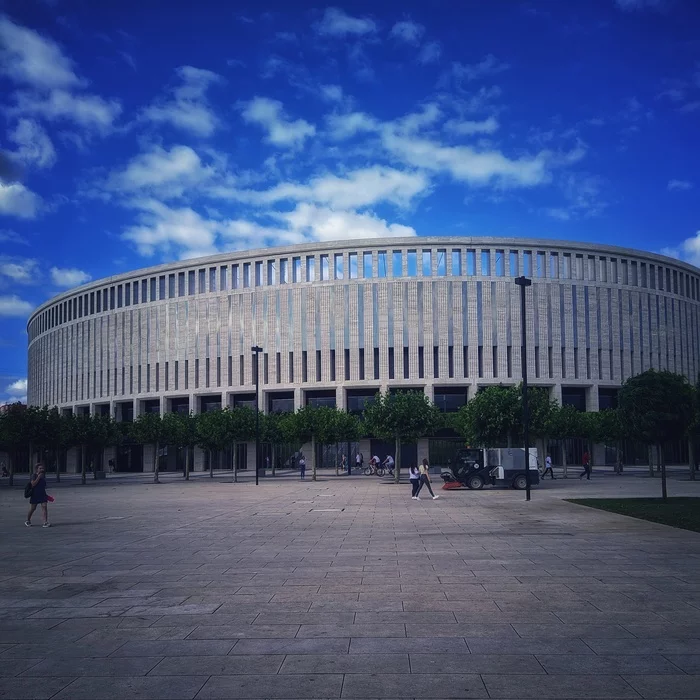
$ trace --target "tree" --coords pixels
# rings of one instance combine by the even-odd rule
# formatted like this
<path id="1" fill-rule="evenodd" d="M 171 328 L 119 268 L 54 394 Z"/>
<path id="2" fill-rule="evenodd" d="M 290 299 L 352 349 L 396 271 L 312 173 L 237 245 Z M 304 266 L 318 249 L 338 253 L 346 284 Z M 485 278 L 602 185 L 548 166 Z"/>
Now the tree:
<path id="1" fill-rule="evenodd" d="M 167 413 L 163 416 L 162 423 L 163 436 L 162 440 L 164 444 L 171 445 L 177 449 L 186 449 L 184 475 L 185 480 L 189 480 L 190 474 L 190 455 L 191 449 L 197 442 L 197 435 L 196 422 L 194 416 L 190 413 Z"/>
<path id="2" fill-rule="evenodd" d="M 318 407 L 306 406 L 291 414 L 287 414 L 282 420 L 282 429 L 291 442 L 311 442 L 311 462 L 312 480 L 317 481 L 317 465 L 316 444 L 334 444 L 337 440 L 337 409 L 328 407 Z"/>
<path id="3" fill-rule="evenodd" d="M 252 441 L 255 437 L 255 430 L 256 412 L 248 407 L 236 407 L 230 410 L 231 436 L 231 440 L 234 451 L 234 457 L 233 472 L 234 482 L 237 481 L 237 476 L 239 467 L 236 449 L 236 444 Z M 262 413 L 259 419 L 263 419 Z M 262 421 L 263 426 L 267 424 Z"/>
<path id="4" fill-rule="evenodd" d="M 378 394 L 375 400 L 364 409 L 363 420 L 367 428 L 377 437 L 395 440 L 395 483 L 399 483 L 400 477 L 401 447 L 403 443 L 415 443 L 419 438 L 431 435 L 442 420 L 439 411 L 422 392 L 408 391 L 399 391 L 395 393 Z"/>
<path id="5" fill-rule="evenodd" d="M 358 416 L 347 412 L 339 410 L 336 416 L 336 441 L 348 444 L 358 440 L 362 433 L 362 424 Z M 348 452 L 347 456 L 348 464 L 349 469 L 351 457 L 348 446 Z M 336 475 L 337 473 L 337 463 L 336 465 Z"/>
<path id="6" fill-rule="evenodd" d="M 458 433 L 471 445 L 482 447 L 510 446 L 517 441 L 520 430 L 522 411 L 521 400 L 515 387 L 491 386 L 477 393 L 457 414 L 455 424 Z"/>
<path id="7" fill-rule="evenodd" d="M 26 415 L 27 408 L 24 404 L 17 402 L 6 406 L 4 411 L 0 415 L 0 447 L 7 452 L 9 461 L 9 485 L 14 486 L 14 476 L 20 452 L 27 443 L 28 431 Z"/>
<path id="8" fill-rule="evenodd" d="M 697 447 L 700 440 L 700 375 L 699 373 L 694 389 L 694 418 L 689 431 L 689 438 L 688 442 L 689 450 L 689 458 L 690 480 L 696 480 L 696 464 L 698 456 L 696 452 Z"/>
<path id="9" fill-rule="evenodd" d="M 547 388 L 539 387 L 530 387 L 528 391 L 529 434 L 536 446 L 538 439 L 542 447 L 541 459 L 543 464 L 548 449 L 547 444 L 550 433 L 552 418 L 558 410 L 559 406 L 555 400 L 551 399 Z M 519 413 L 522 424 L 522 385 L 517 389 L 521 395 L 521 400 Z M 521 428 L 519 438 L 525 439 Z"/>
<path id="10" fill-rule="evenodd" d="M 650 445 L 655 445 L 660 456 L 662 487 L 662 499 L 667 500 L 667 491 L 664 446 L 670 442 L 686 439 L 693 423 L 696 405 L 692 387 L 685 376 L 666 371 L 656 371 L 651 369 L 626 380 L 620 390 L 618 399 L 621 416 L 633 438 Z"/>
<path id="11" fill-rule="evenodd" d="M 153 463 L 154 483 L 159 483 L 159 456 L 160 446 L 163 442 L 163 422 L 160 413 L 145 413 L 138 416 L 138 418 L 132 423 L 129 431 L 131 439 L 138 444 L 151 444 L 153 447 Z"/>
<path id="12" fill-rule="evenodd" d="M 562 464 L 564 472 L 562 477 L 567 478 L 567 474 L 568 468 L 567 461 L 565 440 L 569 438 L 579 436 L 581 431 L 581 412 L 571 405 L 558 406 L 552 413 L 550 419 L 549 436 L 562 442 Z"/>
<path id="13" fill-rule="evenodd" d="M 207 450 L 209 454 L 210 478 L 213 478 L 213 452 L 221 453 L 232 441 L 234 431 L 231 412 L 228 408 L 218 410 L 207 411 L 196 416 L 196 424 L 197 444 L 203 449 Z"/>
<path id="14" fill-rule="evenodd" d="M 597 413 L 598 427 L 598 437 L 600 441 L 607 445 L 615 444 L 616 454 L 615 473 L 621 473 L 621 444 L 625 437 L 625 427 L 620 415 L 619 409 L 605 409 Z"/>

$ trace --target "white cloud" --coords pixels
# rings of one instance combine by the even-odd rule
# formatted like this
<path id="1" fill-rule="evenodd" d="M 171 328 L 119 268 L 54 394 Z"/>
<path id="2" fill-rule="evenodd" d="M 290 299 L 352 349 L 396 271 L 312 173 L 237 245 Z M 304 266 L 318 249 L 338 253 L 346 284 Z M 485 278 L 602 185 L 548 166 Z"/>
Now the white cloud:
<path id="1" fill-rule="evenodd" d="M 604 183 L 601 178 L 589 174 L 572 172 L 564 174 L 557 180 L 566 201 L 566 206 L 547 208 L 542 211 L 546 216 L 563 221 L 600 216 L 610 203 L 604 199 L 602 194 L 605 190 Z"/>
<path id="2" fill-rule="evenodd" d="M 326 175 L 314 178 L 306 186 L 292 183 L 279 185 L 265 192 L 249 193 L 250 201 L 261 203 L 271 203 L 285 200 L 311 202 L 328 206 L 334 209 L 354 209 L 366 207 L 379 202 L 389 202 L 400 207 L 407 207 L 413 198 L 427 190 L 429 186 L 429 180 L 423 173 L 405 172 L 382 166 L 374 166 L 351 172 L 344 177 Z"/>
<path id="3" fill-rule="evenodd" d="M 302 236 L 304 240 L 319 241 L 338 241 L 350 239 L 388 237 L 415 236 L 417 232 L 411 227 L 394 223 L 389 224 L 384 220 L 371 214 L 361 214 L 354 212 L 340 211 L 305 203 L 300 203 L 293 212 L 277 214 L 277 218 L 285 222 L 291 230 Z"/>
<path id="4" fill-rule="evenodd" d="M 0 72 L 15 82 L 38 88 L 51 89 L 80 87 L 85 83 L 74 73 L 72 60 L 63 54 L 59 46 L 50 39 L 43 37 L 34 31 L 15 24 L 6 17 L 0 17 Z"/>
<path id="5" fill-rule="evenodd" d="M 465 64 L 458 62 L 453 62 L 451 69 L 452 75 L 458 85 L 464 82 L 469 82 L 490 76 L 495 75 L 508 69 L 509 65 L 500 61 L 492 54 L 488 54 L 479 63 L 473 64 Z"/>
<path id="6" fill-rule="evenodd" d="M 377 27 L 375 22 L 368 18 L 358 18 L 347 15 L 343 10 L 334 7 L 330 7 L 325 10 L 323 18 L 315 27 L 317 33 L 322 36 L 335 37 L 360 36 L 376 33 Z"/>
<path id="7" fill-rule="evenodd" d="M 172 147 L 169 151 L 159 146 L 153 146 L 150 151 L 136 156 L 122 169 L 112 174 L 105 184 L 106 189 L 123 193 L 136 192 L 141 190 L 155 192 L 164 198 L 179 197 L 187 189 L 202 183 L 212 176 L 214 170 L 203 165 L 197 153 L 188 146 L 179 145 Z"/>
<path id="8" fill-rule="evenodd" d="M 14 258 L 1 257 L 0 260 L 0 277 L 5 277 L 19 284 L 31 284 L 37 281 L 39 276 L 38 263 L 36 259 Z"/>
<path id="9" fill-rule="evenodd" d="M 448 131 L 460 135 L 487 134 L 495 133 L 499 127 L 498 121 L 493 117 L 488 117 L 487 119 L 480 121 L 459 120 L 455 119 L 450 120 L 445 123 L 444 128 Z"/>
<path id="10" fill-rule="evenodd" d="M 668 182 L 667 187 L 668 191 L 683 191 L 692 189 L 693 187 L 692 183 L 684 180 L 673 179 Z"/>
<path id="11" fill-rule="evenodd" d="M 8 133 L 8 137 L 17 147 L 13 154 L 15 159 L 27 165 L 33 165 L 40 168 L 49 168 L 56 162 L 56 153 L 50 138 L 44 130 L 36 121 L 28 119 L 20 119 L 14 129 Z"/>
<path id="12" fill-rule="evenodd" d="M 658 10 L 663 9 L 668 5 L 668 0 L 614 0 L 617 7 L 625 11 L 632 11 L 650 9 L 654 9 Z"/>
<path id="13" fill-rule="evenodd" d="M 28 243 L 26 239 L 16 232 L 12 230 L 6 229 L 0 229 L 0 242 L 12 243 L 22 245 L 27 245 Z"/>
<path id="14" fill-rule="evenodd" d="M 325 100 L 329 102 L 342 102 L 343 98 L 343 91 L 341 86 L 333 84 L 328 85 L 321 85 L 320 88 L 321 97 Z"/>
<path id="15" fill-rule="evenodd" d="M 352 137 L 359 133 L 373 132 L 378 130 L 379 124 L 376 119 L 365 113 L 361 112 L 353 112 L 345 114 L 334 114 L 327 117 L 329 129 L 329 136 L 333 139 L 338 141 L 347 139 Z"/>
<path id="16" fill-rule="evenodd" d="M 51 279 L 54 285 L 67 288 L 76 287 L 89 281 L 93 278 L 87 272 L 74 268 L 62 268 L 52 267 L 50 270 Z"/>
<path id="17" fill-rule="evenodd" d="M 138 223 L 126 229 L 122 235 L 123 239 L 132 242 L 141 255 L 149 257 L 160 251 L 168 254 L 179 253 L 181 259 L 216 253 L 216 236 L 223 228 L 222 222 L 205 219 L 192 209 L 187 207 L 179 208 L 171 208 L 164 204 L 152 199 L 132 201 L 131 206 L 138 211 Z"/>
<path id="18" fill-rule="evenodd" d="M 184 66 L 177 69 L 177 75 L 181 82 L 179 86 L 170 91 L 170 96 L 166 99 L 158 100 L 144 110 L 142 116 L 146 119 L 158 124 L 168 123 L 175 127 L 192 133 L 198 136 L 205 137 L 211 136 L 219 125 L 219 120 L 210 106 L 206 97 L 206 93 L 210 86 L 223 81 L 222 77 L 213 72 L 188 66 Z"/>
<path id="19" fill-rule="evenodd" d="M 438 62 L 440 60 L 442 53 L 442 47 L 439 41 L 431 41 L 422 46 L 416 58 L 417 64 L 426 65 Z"/>
<path id="20" fill-rule="evenodd" d="M 405 20 L 396 23 L 391 29 L 390 36 L 398 41 L 415 46 L 419 45 L 421 39 L 424 33 L 425 29 L 422 25 L 410 20 Z"/>
<path id="21" fill-rule="evenodd" d="M 0 181 L 0 215 L 13 216 L 20 218 L 30 219 L 35 217 L 41 204 L 41 198 L 23 185 L 19 183 L 5 184 Z"/>
<path id="22" fill-rule="evenodd" d="M 316 133 L 316 127 L 302 119 L 291 121 L 287 119 L 281 102 L 261 97 L 256 97 L 245 105 L 242 114 L 244 121 L 258 125 L 267 131 L 266 141 L 274 145 L 292 148 L 302 146 L 305 140 Z"/>
<path id="23" fill-rule="evenodd" d="M 442 112 L 437 104 L 429 103 L 422 106 L 420 111 L 411 113 L 393 122 L 393 127 L 404 134 L 410 134 L 419 131 L 425 127 L 434 125 L 442 116 Z"/>
<path id="24" fill-rule="evenodd" d="M 33 304 L 20 298 L 16 295 L 4 295 L 0 297 L 0 316 L 13 317 L 25 317 L 29 315 L 34 308 Z"/>
<path id="25" fill-rule="evenodd" d="M 47 95 L 39 95 L 38 93 L 22 92 L 15 94 L 16 105 L 7 110 L 13 114 L 22 115 L 29 114 L 38 115 L 50 121 L 58 121 L 63 120 L 72 122 L 84 128 L 90 128 L 105 133 L 111 130 L 114 122 L 121 113 L 121 104 L 115 100 L 106 100 L 98 96 L 89 94 L 76 94 L 63 90 L 53 90 Z"/>
<path id="26" fill-rule="evenodd" d="M 27 392 L 27 379 L 19 379 L 9 384 L 5 389 L 5 393 L 13 397 L 25 397 Z"/>
<path id="27" fill-rule="evenodd" d="M 677 247 L 666 247 L 661 250 L 662 254 L 688 262 L 700 268 L 700 229 L 694 235 L 682 241 Z"/>

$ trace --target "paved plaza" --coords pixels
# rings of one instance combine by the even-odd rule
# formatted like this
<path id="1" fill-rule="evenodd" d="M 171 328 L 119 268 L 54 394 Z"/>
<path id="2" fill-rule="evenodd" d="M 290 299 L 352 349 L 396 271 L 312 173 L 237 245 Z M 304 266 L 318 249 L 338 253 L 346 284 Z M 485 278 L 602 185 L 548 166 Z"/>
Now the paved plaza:
<path id="1" fill-rule="evenodd" d="M 291 478 L 234 484 L 222 479 L 170 480 L 160 485 L 109 482 L 53 487 L 52 529 L 42 529 L 39 511 L 30 530 L 22 525 L 27 507 L 20 490 L 0 490 L 0 698 L 109 699 L 328 698 L 700 698 L 700 535 L 567 503 L 562 497 L 658 494 L 659 481 L 632 477 L 552 481 L 533 491 L 533 501 L 512 490 L 441 492 L 440 500 L 411 501 L 409 485 L 394 486 L 370 476 L 300 481 Z M 670 495 L 700 495 L 700 483 L 670 481 Z"/>

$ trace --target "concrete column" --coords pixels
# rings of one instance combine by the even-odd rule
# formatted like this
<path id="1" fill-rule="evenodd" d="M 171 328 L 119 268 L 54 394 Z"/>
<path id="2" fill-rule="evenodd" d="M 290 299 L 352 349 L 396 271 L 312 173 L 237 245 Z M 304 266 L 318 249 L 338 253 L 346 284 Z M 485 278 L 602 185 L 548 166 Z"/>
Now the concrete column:
<path id="1" fill-rule="evenodd" d="M 599 401 L 598 390 L 597 386 L 586 387 L 586 408 L 587 412 L 599 412 Z"/>
<path id="2" fill-rule="evenodd" d="M 419 465 L 423 459 L 429 459 L 429 438 L 422 438 L 417 441 L 417 459 Z M 412 465 L 402 465 L 407 468 Z"/>

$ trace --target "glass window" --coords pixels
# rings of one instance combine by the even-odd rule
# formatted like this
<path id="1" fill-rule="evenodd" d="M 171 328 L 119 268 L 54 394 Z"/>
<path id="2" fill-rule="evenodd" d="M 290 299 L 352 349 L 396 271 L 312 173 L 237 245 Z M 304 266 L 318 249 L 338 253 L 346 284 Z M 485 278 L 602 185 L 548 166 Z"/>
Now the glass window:
<path id="1" fill-rule="evenodd" d="M 306 256 L 306 281 L 311 282 L 315 281 L 315 260 L 314 256 Z"/>
<path id="2" fill-rule="evenodd" d="M 382 278 L 386 278 L 388 274 L 387 257 L 387 251 L 378 251 L 378 277 Z"/>
<path id="3" fill-rule="evenodd" d="M 334 254 L 334 279 L 339 280 L 344 278 L 343 259 L 343 254 Z"/>
<path id="4" fill-rule="evenodd" d="M 600 280 L 607 283 L 608 279 L 608 272 L 607 259 L 604 257 L 600 257 Z"/>
<path id="5" fill-rule="evenodd" d="M 447 252 L 445 249 L 437 249 L 437 275 L 442 277 L 446 276 L 447 272 L 446 268 L 447 264 L 446 262 Z"/>
<path id="6" fill-rule="evenodd" d="M 481 276 L 490 276 L 490 261 L 491 257 L 490 254 L 490 250 L 481 250 Z"/>
<path id="7" fill-rule="evenodd" d="M 173 273 L 168 275 L 168 298 L 175 298 L 175 274 Z"/>
<path id="8" fill-rule="evenodd" d="M 618 272 L 617 259 L 611 257 L 610 261 L 611 267 L 611 281 L 614 285 L 618 283 Z"/>
<path id="9" fill-rule="evenodd" d="M 572 277 L 571 260 L 571 255 L 565 252 L 562 256 L 562 262 L 561 277 L 564 279 L 569 279 Z"/>
<path id="10" fill-rule="evenodd" d="M 639 286 L 638 281 L 638 270 L 636 261 L 631 261 L 630 274 L 630 284 L 633 286 Z"/>
<path id="11" fill-rule="evenodd" d="M 537 251 L 537 258 L 536 262 L 537 266 L 537 278 L 544 278 L 546 273 L 546 263 L 545 252 L 541 251 Z"/>
<path id="12" fill-rule="evenodd" d="M 156 301 L 156 291 L 157 281 L 155 277 L 150 278 L 149 284 L 150 288 L 149 292 L 149 301 L 151 302 Z"/>
<path id="13" fill-rule="evenodd" d="M 185 273 L 181 271 L 178 275 L 178 296 L 181 297 L 185 295 Z"/>
<path id="14" fill-rule="evenodd" d="M 188 295 L 194 295 L 196 290 L 195 279 L 195 270 L 189 270 L 187 274 L 188 280 L 188 292 L 187 290 Z"/>
<path id="15" fill-rule="evenodd" d="M 115 287 L 110 287 L 109 292 L 109 306 L 110 310 L 114 310 L 115 308 Z M 70 317 L 69 320 L 71 320 Z"/>
<path id="16" fill-rule="evenodd" d="M 322 254 L 320 257 L 320 280 L 324 281 L 329 279 L 329 256 L 326 254 Z"/>
<path id="17" fill-rule="evenodd" d="M 452 272 L 453 276 L 462 276 L 462 264 L 461 251 L 458 249 L 452 249 Z"/>
<path id="18" fill-rule="evenodd" d="M 505 254 L 503 250 L 496 250 L 496 258 L 495 262 L 496 272 L 496 276 L 501 277 L 505 276 Z"/>
<path id="19" fill-rule="evenodd" d="M 628 264 L 626 260 L 620 260 L 622 276 L 622 284 L 625 285 L 629 284 L 628 271 Z"/>
<path id="20" fill-rule="evenodd" d="M 576 255 L 575 260 L 574 276 L 578 281 L 583 279 L 583 255 Z"/>
<path id="21" fill-rule="evenodd" d="M 663 268 L 660 266 L 657 267 L 658 275 L 658 289 L 662 291 L 664 290 L 664 279 Z"/>
<path id="22" fill-rule="evenodd" d="M 78 318 L 82 318 L 83 313 L 83 309 L 82 296 L 78 298 Z M 34 328 L 34 323 L 32 323 L 32 331 Z M 121 286 L 120 284 L 119 289 L 121 292 Z"/>
<path id="23" fill-rule="evenodd" d="M 91 315 L 95 313 L 95 293 L 91 291 L 90 296 L 90 313 Z M 135 290 L 139 288 L 135 287 Z"/>
<path id="24" fill-rule="evenodd" d="M 392 251 L 392 273 L 393 277 L 403 277 L 403 272 L 402 251 Z"/>
<path id="25" fill-rule="evenodd" d="M 656 270 L 654 265 L 650 264 L 649 267 L 649 285 L 651 289 L 656 289 Z"/>
<path id="26" fill-rule="evenodd" d="M 166 276 L 162 274 L 159 278 L 159 299 L 162 300 L 166 298 Z"/>
<path id="27" fill-rule="evenodd" d="M 213 267 L 209 269 L 209 292 L 216 292 L 217 286 L 216 269 L 217 268 Z"/>
<path id="28" fill-rule="evenodd" d="M 198 281 L 199 286 L 198 293 L 202 294 L 206 292 L 206 269 L 200 269 L 198 275 L 199 280 Z"/>
<path id="29" fill-rule="evenodd" d="M 523 252 L 523 275 L 527 277 L 532 277 L 532 252 L 528 250 Z"/>
<path id="30" fill-rule="evenodd" d="M 123 289 L 122 285 L 118 285 L 117 288 L 117 308 L 122 308 L 123 302 Z"/>
<path id="31" fill-rule="evenodd" d="M 472 249 L 468 249 L 466 253 L 466 273 L 468 276 L 472 276 L 476 275 L 476 251 Z"/>
<path id="32" fill-rule="evenodd" d="M 517 251 L 510 251 L 509 258 L 509 276 L 517 277 L 519 274 L 518 255 Z"/>
<path id="33" fill-rule="evenodd" d="M 276 281 L 275 266 L 274 260 L 267 260 L 267 285 L 270 286 L 274 285 Z"/>
<path id="34" fill-rule="evenodd" d="M 559 261 L 558 254 L 551 252 L 550 255 L 550 262 L 549 277 L 552 279 L 557 279 L 559 276 Z"/>
<path id="35" fill-rule="evenodd" d="M 358 279 L 358 264 L 357 253 L 349 253 L 349 279 Z"/>
<path id="36" fill-rule="evenodd" d="M 125 302 L 125 306 L 130 306 L 131 304 L 131 283 L 126 283 L 125 287 L 124 288 Z"/>
<path id="37" fill-rule="evenodd" d="M 284 258 L 280 260 L 280 284 L 285 284 L 289 283 L 288 268 L 288 259 Z"/>
<path id="38" fill-rule="evenodd" d="M 250 288 L 251 284 L 251 263 L 243 263 L 243 288 Z"/>
<path id="39" fill-rule="evenodd" d="M 372 252 L 363 252 L 363 277 L 368 279 L 372 277 Z"/>
<path id="40" fill-rule="evenodd" d="M 139 302 L 139 282 L 137 281 L 133 283 L 133 304 L 138 304 Z"/>
<path id="41" fill-rule="evenodd" d="M 227 291 L 228 287 L 228 267 L 229 266 L 225 265 L 220 267 L 220 291 Z"/>
<path id="42" fill-rule="evenodd" d="M 263 265 L 262 261 L 255 261 L 255 286 L 257 287 L 262 286 L 263 280 Z"/>
<path id="43" fill-rule="evenodd" d="M 409 250 L 407 253 L 407 273 L 409 277 L 417 277 L 417 250 Z"/>
<path id="44" fill-rule="evenodd" d="M 588 279 L 592 281 L 596 281 L 596 273 L 595 256 L 588 256 Z"/>
<path id="45" fill-rule="evenodd" d="M 431 276 L 432 272 L 431 250 L 422 250 L 422 275 L 428 277 L 426 276 Z"/>
<path id="46" fill-rule="evenodd" d="M 240 272 L 239 265 L 232 265 L 232 289 L 240 289 Z"/>
<path id="47" fill-rule="evenodd" d="M 674 270 L 673 273 L 673 291 L 676 295 L 678 292 L 678 274 L 676 270 Z M 670 282 L 668 286 L 670 292 Z M 668 269 L 667 272 L 668 274 Z"/>
<path id="48" fill-rule="evenodd" d="M 292 275 L 293 275 L 292 279 L 295 284 L 301 282 L 301 257 L 295 257 L 292 261 Z"/>

